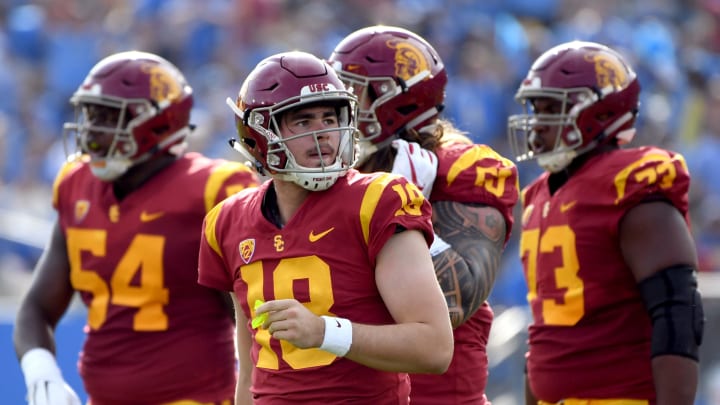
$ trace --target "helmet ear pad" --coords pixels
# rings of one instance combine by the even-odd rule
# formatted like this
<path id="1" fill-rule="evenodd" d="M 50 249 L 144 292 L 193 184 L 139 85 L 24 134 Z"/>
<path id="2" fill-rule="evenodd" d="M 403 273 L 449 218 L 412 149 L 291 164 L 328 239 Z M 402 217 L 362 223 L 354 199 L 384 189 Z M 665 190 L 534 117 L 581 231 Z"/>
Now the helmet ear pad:
<path id="1" fill-rule="evenodd" d="M 584 139 L 583 144 L 586 145 L 596 140 L 601 144 L 613 141 L 618 133 L 634 127 L 639 109 L 639 96 L 640 88 L 638 80 L 634 80 L 622 91 L 609 93 L 596 102 L 581 111 L 576 121 L 577 126 Z"/>
<path id="2" fill-rule="evenodd" d="M 141 150 L 149 150 L 162 142 L 163 140 L 172 135 L 179 129 L 189 126 L 190 116 L 193 103 L 192 98 L 185 98 L 178 103 L 176 108 L 166 109 L 160 111 L 154 115 L 138 124 L 133 127 L 133 132 Z M 167 149 L 169 145 L 162 149 Z"/>

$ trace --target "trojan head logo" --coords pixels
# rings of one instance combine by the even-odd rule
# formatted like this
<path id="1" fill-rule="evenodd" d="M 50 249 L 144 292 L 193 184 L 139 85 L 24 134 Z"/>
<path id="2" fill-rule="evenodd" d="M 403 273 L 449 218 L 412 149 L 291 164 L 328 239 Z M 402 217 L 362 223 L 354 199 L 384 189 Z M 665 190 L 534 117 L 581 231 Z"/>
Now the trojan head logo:
<path id="1" fill-rule="evenodd" d="M 395 75 L 400 78 L 406 81 L 424 71 L 428 71 L 430 70 L 428 62 L 421 50 L 410 43 L 405 41 L 395 39 L 391 39 L 385 44 L 390 48 L 395 50 Z"/>
<path id="2" fill-rule="evenodd" d="M 238 246 L 240 256 L 244 263 L 248 264 L 252 258 L 255 248 L 255 239 L 245 239 L 239 243 L 239 248 Z"/>
<path id="3" fill-rule="evenodd" d="M 179 83 L 167 69 L 163 67 L 155 65 L 145 65 L 142 70 L 149 75 L 150 97 L 153 100 L 159 103 L 165 101 L 170 101 L 175 100 L 180 96 L 181 90 Z"/>
<path id="4" fill-rule="evenodd" d="M 623 63 L 615 56 L 606 52 L 599 52 L 588 55 L 584 57 L 589 62 L 594 63 L 596 78 L 598 85 L 601 89 L 610 86 L 617 90 L 624 88 L 627 83 L 627 71 Z"/>

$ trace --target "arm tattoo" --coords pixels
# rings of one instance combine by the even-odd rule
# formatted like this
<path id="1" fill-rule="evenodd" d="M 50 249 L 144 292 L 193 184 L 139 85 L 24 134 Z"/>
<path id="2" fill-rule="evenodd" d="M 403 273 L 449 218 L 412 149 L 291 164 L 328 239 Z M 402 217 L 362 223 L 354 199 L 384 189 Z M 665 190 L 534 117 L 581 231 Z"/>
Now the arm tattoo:
<path id="1" fill-rule="evenodd" d="M 498 273 L 507 230 L 505 221 L 501 213 L 493 207 L 459 203 L 450 201 L 441 201 L 432 203 L 433 213 L 433 223 L 435 232 L 452 247 L 433 257 L 436 275 L 446 298 L 453 327 L 457 327 L 471 317 L 488 297 Z"/>

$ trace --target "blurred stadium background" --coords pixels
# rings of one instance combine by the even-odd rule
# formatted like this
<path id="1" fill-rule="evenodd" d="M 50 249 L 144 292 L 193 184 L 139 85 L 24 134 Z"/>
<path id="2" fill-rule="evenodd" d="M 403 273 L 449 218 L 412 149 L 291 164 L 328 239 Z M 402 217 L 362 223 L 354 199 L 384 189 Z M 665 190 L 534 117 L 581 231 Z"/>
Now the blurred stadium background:
<path id="1" fill-rule="evenodd" d="M 720 41 L 720 0 L 400 0 L 203 0 L 0 0 L 0 229 L 0 403 L 23 404 L 24 385 L 11 343 L 12 323 L 18 301 L 32 275 L 32 268 L 46 241 L 54 215 L 50 202 L 52 179 L 65 156 L 61 134 L 62 124 L 73 115 L 67 100 L 89 70 L 101 58 L 115 51 L 137 49 L 159 53 L 183 69 L 197 96 L 192 120 L 199 126 L 191 140 L 191 148 L 213 156 L 239 159 L 226 144 L 233 135 L 232 116 L 223 102 L 227 96 L 235 97 L 247 72 L 265 55 L 297 48 L 326 58 L 340 39 L 360 27 L 380 23 L 403 26 L 424 35 L 443 56 L 449 75 L 446 115 L 479 142 L 488 144 L 509 157 L 504 120 L 514 110 L 513 93 L 534 58 L 550 46 L 571 39 L 595 40 L 616 47 L 628 57 L 638 72 L 643 90 L 637 144 L 652 143 L 684 153 L 693 176 L 691 203 L 693 227 L 701 259 L 701 290 L 706 301 L 707 322 L 698 405 L 720 405 L 720 205 Z M 517 232 L 513 233 L 505 255 L 504 268 L 490 299 L 496 313 L 489 353 L 492 368 L 487 392 L 495 405 L 521 404 L 523 356 L 528 315 L 525 303 L 525 287 L 517 257 Z M 58 327 L 59 361 L 70 384 L 84 396 L 74 364 L 83 338 L 84 309 L 76 304 Z M 539 173 L 533 163 L 519 165 L 522 186 Z"/>

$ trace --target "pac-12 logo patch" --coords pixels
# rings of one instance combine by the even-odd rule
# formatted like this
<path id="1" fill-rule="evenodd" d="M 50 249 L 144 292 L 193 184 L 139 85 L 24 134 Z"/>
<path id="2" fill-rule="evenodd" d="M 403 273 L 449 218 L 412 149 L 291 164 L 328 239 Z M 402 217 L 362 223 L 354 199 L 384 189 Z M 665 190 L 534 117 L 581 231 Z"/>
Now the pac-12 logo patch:
<path id="1" fill-rule="evenodd" d="M 254 253 L 256 242 L 255 244 L 255 239 L 245 239 L 239 243 L 239 253 L 241 257 L 245 264 L 248 264 L 251 260 Z"/>
<path id="2" fill-rule="evenodd" d="M 79 200 L 75 202 L 74 213 L 74 217 L 75 223 L 79 223 L 83 221 L 87 215 L 89 211 L 90 203 L 88 200 Z"/>

